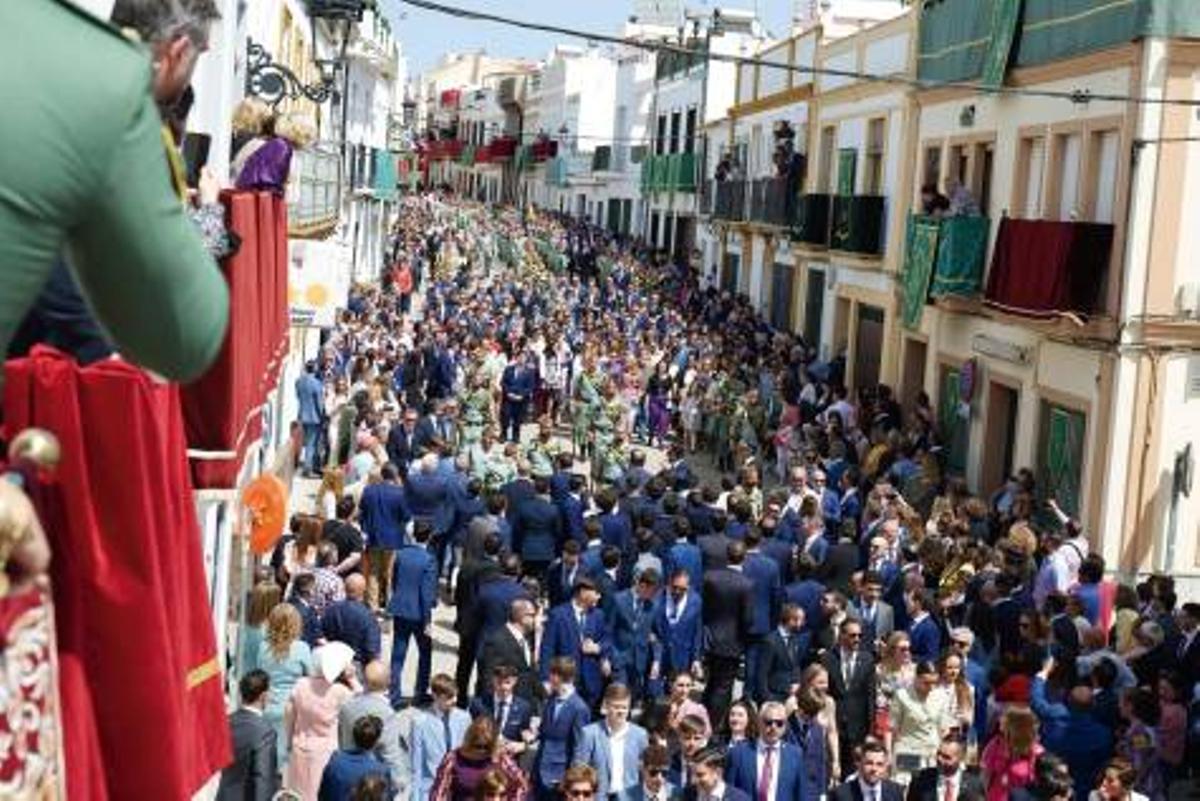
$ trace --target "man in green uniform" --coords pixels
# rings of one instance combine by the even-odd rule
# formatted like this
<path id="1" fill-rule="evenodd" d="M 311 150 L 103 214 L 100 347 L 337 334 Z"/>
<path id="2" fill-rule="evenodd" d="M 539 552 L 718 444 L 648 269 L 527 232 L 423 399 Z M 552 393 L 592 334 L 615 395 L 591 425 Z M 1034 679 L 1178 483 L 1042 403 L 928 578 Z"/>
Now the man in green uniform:
<path id="1" fill-rule="evenodd" d="M 146 51 L 110 27 L 61 0 L 37 2 L 0 3 L 0 94 L 7 102 L 0 129 L 0 211 L 0 347 L 6 348 L 14 330 L 35 298 L 65 246 L 70 265 L 101 324 L 125 357 L 177 381 L 195 378 L 209 365 L 222 344 L 229 312 L 226 284 L 172 189 L 158 112 L 151 94 L 151 66 Z"/>

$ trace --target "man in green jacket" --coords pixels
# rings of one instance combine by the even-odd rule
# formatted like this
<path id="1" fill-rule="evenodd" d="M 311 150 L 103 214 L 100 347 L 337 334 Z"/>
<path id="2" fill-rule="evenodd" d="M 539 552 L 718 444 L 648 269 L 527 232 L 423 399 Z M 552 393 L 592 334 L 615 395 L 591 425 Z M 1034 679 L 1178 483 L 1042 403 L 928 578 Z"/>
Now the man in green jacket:
<path id="1" fill-rule="evenodd" d="M 175 380 L 189 380 L 200 375 L 220 350 L 229 314 L 226 284 L 174 191 L 161 131 L 161 121 L 151 92 L 152 70 L 146 51 L 109 26 L 61 0 L 0 4 L 0 97 L 5 97 L 5 112 L 0 119 L 0 239 L 0 348 L 4 348 L 64 248 L 74 273 L 100 323 L 126 358 Z"/>

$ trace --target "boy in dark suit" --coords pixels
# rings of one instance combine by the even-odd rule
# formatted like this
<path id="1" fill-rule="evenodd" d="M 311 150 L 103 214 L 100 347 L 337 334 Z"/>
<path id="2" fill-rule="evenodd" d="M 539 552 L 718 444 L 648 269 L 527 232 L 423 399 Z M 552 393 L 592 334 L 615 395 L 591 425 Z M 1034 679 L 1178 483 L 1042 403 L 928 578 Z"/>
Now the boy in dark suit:
<path id="1" fill-rule="evenodd" d="M 925 768 L 914 775 L 908 788 L 907 801 L 944 801 L 948 798 L 958 801 L 982 801 L 987 796 L 979 774 L 963 767 L 964 743 L 955 736 L 947 736 L 942 739 L 936 755 L 936 767 Z"/>
<path id="2" fill-rule="evenodd" d="M 491 675 L 492 683 L 490 692 L 473 700 L 469 710 L 473 717 L 485 716 L 494 719 L 499 736 L 503 739 L 504 747 L 514 758 L 525 751 L 535 737 L 531 727 L 533 707 L 529 701 L 515 694 L 518 676 L 516 668 L 507 664 L 500 664 L 493 668 Z"/>
<path id="3" fill-rule="evenodd" d="M 597 706 L 603 689 L 604 680 L 612 673 L 612 646 L 610 633 L 602 613 L 596 607 L 600 596 L 596 583 L 585 576 L 576 583 L 573 600 L 551 610 L 545 626 L 540 652 L 543 680 L 549 680 L 548 667 L 556 657 L 570 657 L 579 670 L 579 691 L 591 709 Z"/>
<path id="4" fill-rule="evenodd" d="M 591 718 L 588 706 L 575 691 L 574 683 L 576 668 L 574 660 L 569 657 L 556 657 L 549 663 L 548 682 L 549 694 L 539 728 L 538 736 L 539 744 L 533 767 L 534 796 L 537 801 L 558 801 L 557 787 L 563 778 L 581 735 L 583 727 L 589 723 Z"/>
<path id="5" fill-rule="evenodd" d="M 418 522 L 413 531 L 414 543 L 407 544 L 398 551 L 394 563 L 391 594 L 388 605 L 388 613 L 392 616 L 394 637 L 391 660 L 392 687 L 390 693 L 393 707 L 398 709 L 402 702 L 401 679 L 408 649 L 409 640 L 415 638 L 418 650 L 418 666 L 414 696 L 420 702 L 428 696 L 432 659 L 432 643 L 430 632 L 432 612 L 437 602 L 437 568 L 434 557 L 427 547 L 432 531 L 430 524 L 423 520 Z"/>

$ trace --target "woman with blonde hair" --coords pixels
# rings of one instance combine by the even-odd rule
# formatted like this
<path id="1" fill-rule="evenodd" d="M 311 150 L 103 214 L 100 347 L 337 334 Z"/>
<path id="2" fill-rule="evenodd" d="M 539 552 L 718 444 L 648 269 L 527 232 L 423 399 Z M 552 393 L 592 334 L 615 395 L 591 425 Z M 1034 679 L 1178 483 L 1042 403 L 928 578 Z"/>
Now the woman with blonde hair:
<path id="1" fill-rule="evenodd" d="M 911 656 L 911 644 L 908 633 L 901 631 L 897 631 L 890 634 L 885 643 L 883 656 L 876 669 L 876 716 L 873 725 L 875 735 L 884 742 L 890 753 L 891 749 L 892 729 L 890 712 L 895 696 L 901 688 L 911 688 L 915 674 L 915 665 Z"/>
<path id="2" fill-rule="evenodd" d="M 816 716 L 817 721 L 825 731 L 828 760 L 829 776 L 841 777 L 839 738 L 837 719 L 836 702 L 829 693 L 829 674 L 825 667 L 819 663 L 814 663 L 803 671 L 801 678 L 799 693 L 807 692 L 817 701 L 822 704 L 822 709 Z"/>
<path id="3" fill-rule="evenodd" d="M 980 759 L 980 765 L 987 794 L 987 801 L 1007 801 L 1011 792 L 1031 784 L 1035 778 L 1034 769 L 1035 763 L 1045 750 L 1038 741 L 1038 719 L 1028 706 L 1014 705 L 1006 709 L 1001 720 L 999 731 L 985 746 Z"/>
<path id="4" fill-rule="evenodd" d="M 235 181 L 244 167 L 247 160 L 267 141 L 267 137 L 273 134 L 274 114 L 270 107 L 259 98 L 246 97 L 235 106 L 232 116 L 232 135 L 230 178 Z"/>
<path id="5" fill-rule="evenodd" d="M 257 666 L 268 674 L 270 680 L 268 701 L 264 711 L 264 718 L 275 728 L 280 770 L 286 765 L 288 752 L 284 730 L 284 708 L 292 690 L 300 679 L 313 671 L 312 654 L 308 644 L 301 639 L 302 624 L 299 612 L 289 603 L 280 603 L 273 608 L 268 616 L 265 635 L 259 646 L 257 661 Z"/>
<path id="6" fill-rule="evenodd" d="M 487 776 L 498 771 L 504 779 L 506 790 L 502 798 L 506 801 L 519 801 L 527 796 L 530 788 L 527 778 L 501 743 L 494 720 L 486 715 L 475 718 L 466 730 L 462 744 L 445 755 L 437 771 L 430 794 L 430 801 L 472 801 L 480 795 Z"/>
<path id="7" fill-rule="evenodd" d="M 271 612 L 280 602 L 282 598 L 281 587 L 272 579 L 268 578 L 255 584 L 248 594 L 245 621 L 240 631 L 239 640 L 239 655 L 242 675 L 258 667 L 260 645 L 263 641 L 268 618 Z"/>
<path id="8" fill-rule="evenodd" d="M 269 131 L 264 127 L 265 140 L 246 160 L 236 179 L 236 188 L 240 190 L 265 190 L 283 196 L 289 179 L 292 156 L 295 150 L 307 147 L 314 138 L 311 127 L 307 121 L 296 115 L 290 113 L 275 120 L 273 130 Z"/>
<path id="9" fill-rule="evenodd" d="M 343 470 L 337 467 L 328 467 L 323 471 L 322 480 L 316 496 L 316 513 L 322 520 L 327 521 L 336 519 L 336 509 L 338 503 L 345 493 L 345 480 Z"/>

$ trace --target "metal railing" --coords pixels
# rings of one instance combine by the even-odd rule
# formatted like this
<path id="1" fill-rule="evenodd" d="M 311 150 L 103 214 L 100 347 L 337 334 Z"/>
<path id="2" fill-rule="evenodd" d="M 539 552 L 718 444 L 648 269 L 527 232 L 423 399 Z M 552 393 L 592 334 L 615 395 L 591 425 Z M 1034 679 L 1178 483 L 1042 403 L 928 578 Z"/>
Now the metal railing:
<path id="1" fill-rule="evenodd" d="M 301 234 L 314 228 L 336 223 L 340 209 L 339 164 L 340 157 L 335 143 L 319 143 L 294 153 L 292 161 L 290 180 L 287 193 L 288 207 L 288 226 L 290 234 Z"/>

